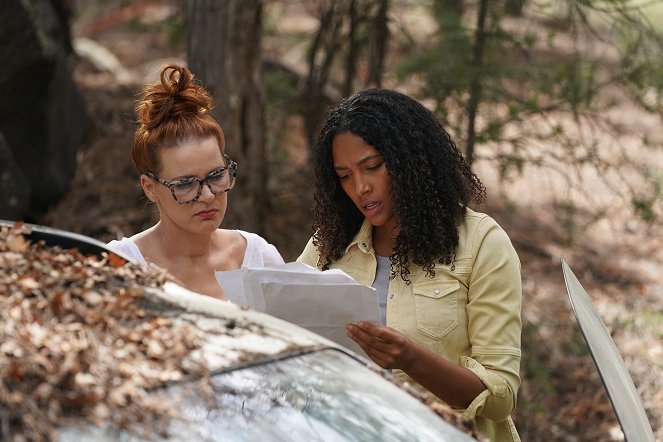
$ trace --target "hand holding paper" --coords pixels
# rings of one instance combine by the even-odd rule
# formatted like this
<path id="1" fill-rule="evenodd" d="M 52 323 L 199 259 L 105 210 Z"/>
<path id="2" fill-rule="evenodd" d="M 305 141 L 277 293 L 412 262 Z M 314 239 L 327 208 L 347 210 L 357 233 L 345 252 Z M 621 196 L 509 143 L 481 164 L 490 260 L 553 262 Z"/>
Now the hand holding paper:
<path id="1" fill-rule="evenodd" d="M 350 336 L 364 351 L 366 355 L 381 367 L 387 369 L 394 369 L 392 368 L 404 369 L 410 366 L 414 362 L 415 358 L 412 342 L 402 333 L 392 328 L 380 326 L 362 321 L 352 324 L 348 324 L 347 329 Z"/>
<path id="2" fill-rule="evenodd" d="M 307 265 L 299 263 L 289 263 L 279 266 L 236 270 L 216 273 L 217 280 L 231 302 L 250 307 L 288 321 L 317 333 L 360 354 L 365 354 L 357 344 L 346 335 L 346 324 L 361 321 L 379 324 L 379 311 L 377 295 L 373 288 L 359 284 L 345 273 L 339 270 L 320 271 Z"/>

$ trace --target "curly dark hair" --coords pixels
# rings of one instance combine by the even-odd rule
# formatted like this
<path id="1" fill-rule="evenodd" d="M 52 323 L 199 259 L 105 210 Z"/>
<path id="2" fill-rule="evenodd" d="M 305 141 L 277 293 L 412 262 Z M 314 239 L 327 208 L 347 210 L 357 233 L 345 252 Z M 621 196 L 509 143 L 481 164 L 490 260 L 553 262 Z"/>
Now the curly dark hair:
<path id="1" fill-rule="evenodd" d="M 314 149 L 315 173 L 313 240 L 320 254 L 320 263 L 323 269 L 342 257 L 346 248 L 358 231 L 364 219 L 363 215 L 343 190 L 333 166 L 332 143 L 335 136 L 347 132 L 357 135 L 383 155 L 388 172 L 390 193 L 395 209 L 395 218 L 400 229 L 391 258 L 393 275 L 397 270 L 407 282 L 411 263 L 422 267 L 429 276 L 433 276 L 436 262 L 451 265 L 458 245 L 458 226 L 467 211 L 466 206 L 473 201 L 481 204 L 486 198 L 485 188 L 449 135 L 432 112 L 415 100 L 399 92 L 383 89 L 368 89 L 344 99 L 331 109 L 322 127 Z"/>

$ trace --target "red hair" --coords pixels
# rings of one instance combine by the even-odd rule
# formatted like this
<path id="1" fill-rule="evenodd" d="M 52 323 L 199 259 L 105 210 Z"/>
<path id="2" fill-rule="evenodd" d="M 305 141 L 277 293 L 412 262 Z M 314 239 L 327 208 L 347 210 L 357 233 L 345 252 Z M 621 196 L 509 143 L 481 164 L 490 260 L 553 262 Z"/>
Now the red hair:
<path id="1" fill-rule="evenodd" d="M 135 133 L 132 149 L 132 159 L 139 173 L 143 174 L 147 172 L 158 173 L 160 168 L 160 149 L 176 147 L 185 142 L 196 141 L 210 137 L 215 137 L 223 154 L 225 143 L 223 129 L 209 113 L 213 106 L 213 101 L 210 95 L 187 68 L 172 64 L 163 68 L 160 77 L 160 82 L 144 86 L 139 95 L 135 108 L 138 124 Z"/>

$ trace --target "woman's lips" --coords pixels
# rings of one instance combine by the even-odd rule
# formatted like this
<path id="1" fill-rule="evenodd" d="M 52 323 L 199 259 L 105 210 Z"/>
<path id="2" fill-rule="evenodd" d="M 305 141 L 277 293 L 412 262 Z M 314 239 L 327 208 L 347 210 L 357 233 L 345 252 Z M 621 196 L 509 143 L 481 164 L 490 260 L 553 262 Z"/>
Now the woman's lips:
<path id="1" fill-rule="evenodd" d="M 382 207 L 382 203 L 375 201 L 371 201 L 362 205 L 362 209 L 365 216 L 368 217 L 372 216 L 378 213 Z"/>
<path id="2" fill-rule="evenodd" d="M 217 214 L 218 210 L 214 209 L 210 209 L 212 210 L 206 210 L 196 213 L 196 216 L 200 217 L 204 219 L 208 219 L 212 218 Z"/>

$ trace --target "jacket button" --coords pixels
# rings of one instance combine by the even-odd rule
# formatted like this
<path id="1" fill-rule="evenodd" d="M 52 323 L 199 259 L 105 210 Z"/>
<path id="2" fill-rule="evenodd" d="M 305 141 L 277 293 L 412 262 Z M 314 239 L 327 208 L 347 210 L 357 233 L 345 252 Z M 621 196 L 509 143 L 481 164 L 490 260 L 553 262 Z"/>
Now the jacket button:
<path id="1" fill-rule="evenodd" d="M 438 295 L 439 293 L 440 295 L 440 291 L 439 289 L 435 289 L 434 292 L 434 294 Z"/>

